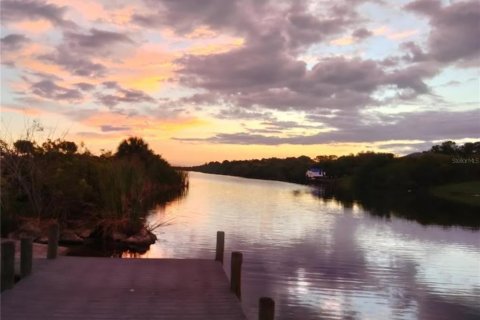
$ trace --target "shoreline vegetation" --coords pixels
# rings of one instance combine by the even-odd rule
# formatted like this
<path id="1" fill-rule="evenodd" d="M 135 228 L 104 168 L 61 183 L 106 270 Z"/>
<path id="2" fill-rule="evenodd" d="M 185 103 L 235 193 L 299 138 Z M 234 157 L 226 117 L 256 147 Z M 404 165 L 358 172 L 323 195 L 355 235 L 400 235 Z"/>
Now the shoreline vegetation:
<path id="1" fill-rule="evenodd" d="M 438 186 L 431 189 L 430 191 L 433 196 L 455 202 L 473 206 L 480 207 L 480 180 L 466 182 L 450 184 Z"/>
<path id="2" fill-rule="evenodd" d="M 333 156 L 318 156 L 313 159 L 305 156 L 282 159 L 276 158 L 233 161 L 211 162 L 198 166 L 182 168 L 191 171 L 269 180 L 275 180 L 305 184 L 310 183 L 305 176 L 306 171 L 313 167 L 320 168 L 326 172 L 328 177 L 317 183 L 327 190 L 327 195 L 344 203 L 357 202 L 378 215 L 391 215 L 389 207 L 404 212 L 403 216 L 419 221 L 420 223 L 457 224 L 476 228 L 480 226 L 480 217 L 473 213 L 480 205 L 480 141 L 459 145 L 451 141 L 446 141 L 427 150 L 396 158 L 392 153 L 382 153 L 366 152 L 339 157 Z M 412 210 L 414 206 L 421 208 L 422 216 Z M 437 212 L 440 218 L 434 218 Z M 407 204 L 412 208 L 406 208 Z"/>
<path id="3" fill-rule="evenodd" d="M 131 136 L 120 143 L 115 153 L 105 152 L 99 156 L 93 155 L 82 145 L 78 146 L 73 142 L 61 139 L 44 141 L 41 145 L 29 138 L 15 141 L 12 145 L 1 140 L 1 237 L 18 238 L 27 236 L 42 244 L 47 240 L 46 234 L 49 225 L 54 222 L 60 224 L 61 234 L 60 241 L 64 244 L 74 244 L 113 245 L 120 250 L 145 251 L 157 239 L 152 231 L 160 225 L 146 225 L 145 218 L 149 210 L 155 206 L 185 194 L 188 187 L 188 173 L 175 169 L 159 155 L 155 154 L 143 139 Z"/>

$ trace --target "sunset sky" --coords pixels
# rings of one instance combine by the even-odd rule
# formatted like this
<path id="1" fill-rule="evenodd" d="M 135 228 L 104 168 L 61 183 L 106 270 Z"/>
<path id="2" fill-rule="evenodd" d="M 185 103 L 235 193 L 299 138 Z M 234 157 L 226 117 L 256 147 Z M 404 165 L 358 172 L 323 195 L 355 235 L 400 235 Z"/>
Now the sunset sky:
<path id="1" fill-rule="evenodd" d="M 143 137 L 155 151 L 175 165 L 192 165 L 214 160 L 330 154 L 345 154 L 371 150 L 404 154 L 429 148 L 434 143 L 449 139 L 460 143 L 480 139 L 480 85 L 479 81 L 480 45 L 480 1 L 400 0 L 279 1 L 257 0 L 67 0 L 1 0 L 1 90 L 2 138 L 14 139 L 22 135 L 35 119 L 44 129 L 36 134 L 39 139 L 61 137 L 85 144 L 94 154 L 104 150 L 114 150 L 122 139 L 133 135 Z"/>

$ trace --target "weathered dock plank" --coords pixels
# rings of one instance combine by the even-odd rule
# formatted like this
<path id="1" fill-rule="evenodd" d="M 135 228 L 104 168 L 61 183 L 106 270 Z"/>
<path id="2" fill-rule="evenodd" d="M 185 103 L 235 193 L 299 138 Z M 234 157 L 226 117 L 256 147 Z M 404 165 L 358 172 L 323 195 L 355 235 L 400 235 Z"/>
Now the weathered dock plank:
<path id="1" fill-rule="evenodd" d="M 54 260 L 38 259 L 34 260 L 34 271 L 30 276 L 16 284 L 13 289 L 5 291 L 1 294 L 1 318 L 5 320 L 13 319 L 60 319 L 64 320 L 75 319 L 203 319 L 245 319 L 240 302 L 230 290 L 229 282 L 223 270 L 221 263 L 209 260 L 193 259 L 132 259 L 60 257 Z"/>

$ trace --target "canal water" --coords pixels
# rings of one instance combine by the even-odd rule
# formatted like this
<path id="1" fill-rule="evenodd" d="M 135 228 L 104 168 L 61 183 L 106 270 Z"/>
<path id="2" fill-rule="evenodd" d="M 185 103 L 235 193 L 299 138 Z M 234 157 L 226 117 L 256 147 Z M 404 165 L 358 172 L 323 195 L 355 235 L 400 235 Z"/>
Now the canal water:
<path id="1" fill-rule="evenodd" d="M 226 234 L 225 269 L 228 275 L 231 251 L 243 251 L 242 307 L 250 320 L 257 317 L 259 297 L 270 296 L 276 301 L 276 319 L 480 319 L 480 232 L 466 228 L 438 226 L 424 226 L 416 222 L 393 216 L 388 218 L 372 215 L 355 204 L 346 206 L 332 199 L 321 199 L 319 188 L 282 182 L 256 180 L 191 172 L 189 193 L 184 197 L 157 208 L 149 215 L 149 223 L 168 223 L 155 230 L 158 240 L 142 258 L 214 258 L 216 231 L 223 230 Z"/>

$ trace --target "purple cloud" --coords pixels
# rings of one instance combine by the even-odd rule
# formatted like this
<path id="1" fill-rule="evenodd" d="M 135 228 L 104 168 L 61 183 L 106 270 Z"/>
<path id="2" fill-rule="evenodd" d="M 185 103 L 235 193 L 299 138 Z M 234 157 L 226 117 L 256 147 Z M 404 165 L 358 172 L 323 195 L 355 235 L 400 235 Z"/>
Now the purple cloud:
<path id="1" fill-rule="evenodd" d="M 430 24 L 432 29 L 428 39 L 429 51 L 429 55 L 437 61 L 442 63 L 465 62 L 471 62 L 478 61 L 478 57 L 480 53 L 480 41 L 477 40 L 480 29 L 480 6 L 477 0 L 457 2 L 443 8 L 440 1 L 432 0 L 417 0 L 407 5 L 406 8 L 415 12 L 425 15 L 430 19 Z"/>
<path id="2" fill-rule="evenodd" d="M 5 51 L 15 51 L 19 49 L 25 45 L 26 44 L 30 42 L 30 39 L 24 35 L 18 34 L 10 34 L 0 39 L 2 52 Z"/>
<path id="3" fill-rule="evenodd" d="M 54 100 L 65 100 L 69 102 L 79 102 L 83 97 L 82 93 L 79 90 L 66 88 L 58 85 L 51 80 L 42 80 L 31 85 L 31 93 L 38 96 L 49 99 Z"/>
<path id="4" fill-rule="evenodd" d="M 353 117 L 349 123 L 342 120 L 337 125 L 336 130 L 309 135 L 294 136 L 288 137 L 270 136 L 261 134 L 245 132 L 229 134 L 221 133 L 208 138 L 174 138 L 174 140 L 189 142 L 206 142 L 224 144 L 241 144 L 274 145 L 285 144 L 306 145 L 349 142 L 367 143 L 392 140 L 433 140 L 471 138 L 480 139 L 480 134 L 471 134 L 478 131 L 478 120 L 480 116 L 480 109 L 460 112 L 431 112 L 405 113 L 390 117 L 393 123 L 380 122 L 373 125 L 360 122 Z"/>
<path id="5" fill-rule="evenodd" d="M 66 7 L 52 4 L 39 0 L 3 0 L 1 6 L 1 19 L 3 23 L 9 23 L 15 21 L 44 19 L 49 21 L 55 25 L 68 28 L 73 28 L 77 27 L 76 24 L 69 20 L 63 19 L 66 11 Z"/>

